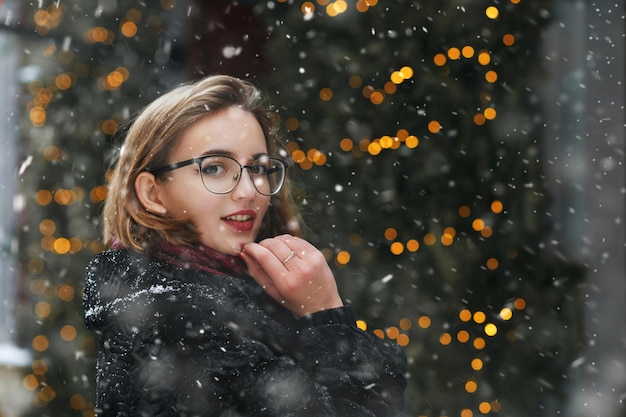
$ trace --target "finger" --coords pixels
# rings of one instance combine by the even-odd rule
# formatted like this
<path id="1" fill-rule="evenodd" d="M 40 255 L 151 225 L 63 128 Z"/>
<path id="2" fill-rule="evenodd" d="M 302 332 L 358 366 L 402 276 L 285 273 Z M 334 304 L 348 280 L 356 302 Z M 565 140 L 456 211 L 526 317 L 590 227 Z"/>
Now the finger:
<path id="1" fill-rule="evenodd" d="M 283 240 L 275 238 L 267 239 L 260 242 L 259 245 L 267 249 L 280 263 L 284 267 L 286 267 L 286 264 L 291 261 L 297 256 L 298 252 L 288 245 Z"/>
<path id="2" fill-rule="evenodd" d="M 290 249 L 279 242 L 269 242 L 266 240 L 258 244 L 252 243 L 247 244 L 243 252 L 253 258 L 270 276 L 275 274 L 279 271 L 283 271 L 282 265 L 281 261 L 289 254 Z"/>
<path id="3" fill-rule="evenodd" d="M 275 238 L 284 243 L 288 247 L 295 252 L 299 258 L 303 258 L 309 253 L 313 253 L 319 251 L 311 243 L 303 239 L 290 235 L 280 235 Z"/>
<path id="4" fill-rule="evenodd" d="M 265 292 L 277 301 L 281 301 L 281 297 L 272 280 L 258 262 L 252 257 L 247 254 L 242 252 L 241 256 L 246 263 L 249 273 L 256 282 L 262 287 Z"/>

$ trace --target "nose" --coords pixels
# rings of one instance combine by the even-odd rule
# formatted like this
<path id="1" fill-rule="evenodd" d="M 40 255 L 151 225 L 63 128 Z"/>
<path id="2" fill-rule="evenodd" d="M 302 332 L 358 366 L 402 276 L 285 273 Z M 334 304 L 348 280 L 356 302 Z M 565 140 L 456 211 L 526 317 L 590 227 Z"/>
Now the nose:
<path id="1" fill-rule="evenodd" d="M 235 187 L 231 194 L 234 199 L 253 199 L 256 195 L 257 192 L 253 182 L 253 180 L 249 172 L 244 172 L 247 168 L 244 167 L 241 172 L 239 181 Z"/>

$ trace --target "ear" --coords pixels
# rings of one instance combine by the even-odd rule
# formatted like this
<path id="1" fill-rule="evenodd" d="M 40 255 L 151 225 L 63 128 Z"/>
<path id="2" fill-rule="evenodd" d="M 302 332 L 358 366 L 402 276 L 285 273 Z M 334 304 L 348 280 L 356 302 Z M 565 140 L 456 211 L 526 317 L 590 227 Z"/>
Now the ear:
<path id="1" fill-rule="evenodd" d="M 135 181 L 135 191 L 139 201 L 143 208 L 150 212 L 161 214 L 167 214 L 167 209 L 159 197 L 158 188 L 154 174 L 144 171 L 139 173 Z"/>

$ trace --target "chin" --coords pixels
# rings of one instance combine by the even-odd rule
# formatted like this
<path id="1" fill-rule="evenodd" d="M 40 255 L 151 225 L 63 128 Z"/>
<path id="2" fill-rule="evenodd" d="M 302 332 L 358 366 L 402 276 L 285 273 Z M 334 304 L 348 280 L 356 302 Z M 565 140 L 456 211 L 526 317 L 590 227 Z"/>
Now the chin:
<path id="1" fill-rule="evenodd" d="M 237 241 L 232 243 L 232 244 L 229 248 L 228 254 L 231 255 L 239 255 L 239 254 L 242 250 L 243 246 L 244 246 L 248 243 L 252 243 L 252 240 L 244 239 L 242 239 Z"/>

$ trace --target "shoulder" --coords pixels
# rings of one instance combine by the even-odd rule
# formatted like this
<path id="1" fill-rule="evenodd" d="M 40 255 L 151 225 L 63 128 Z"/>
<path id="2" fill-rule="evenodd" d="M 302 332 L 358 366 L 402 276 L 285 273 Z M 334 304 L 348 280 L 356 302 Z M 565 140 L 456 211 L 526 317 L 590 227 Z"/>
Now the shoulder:
<path id="1" fill-rule="evenodd" d="M 169 282 L 171 275 L 171 267 L 164 263 L 151 259 L 148 255 L 124 249 L 106 250 L 95 256 L 89 263 L 86 270 L 83 300 L 88 327 L 99 327 L 112 316 L 133 308 L 142 298 L 155 297 L 168 291 L 174 290 Z"/>
<path id="2" fill-rule="evenodd" d="M 94 257 L 87 268 L 84 293 L 83 297 L 86 317 L 90 320 L 103 322 L 120 315 L 127 317 L 132 316 L 136 318 L 130 321 L 136 322 L 148 317 L 157 309 L 163 320 L 179 317 L 192 321 L 195 316 L 206 316 L 210 310 L 210 316 L 224 319 L 222 312 L 230 314 L 235 306 L 248 305 L 253 295 L 245 280 L 234 277 L 226 277 L 199 270 L 177 266 L 154 258 L 146 254 L 130 251 L 126 249 L 104 251 Z"/>
<path id="3" fill-rule="evenodd" d="M 89 263 L 87 269 L 87 274 L 101 273 L 116 270 L 127 270 L 132 267 L 136 267 L 136 268 L 148 266 L 152 261 L 148 255 L 124 249 L 115 249 L 107 250 L 96 255 Z"/>

